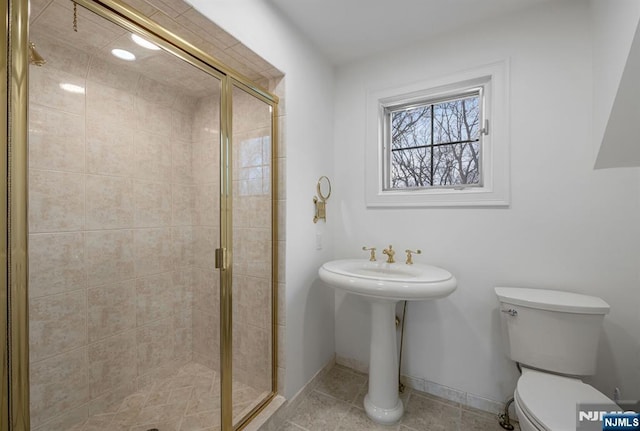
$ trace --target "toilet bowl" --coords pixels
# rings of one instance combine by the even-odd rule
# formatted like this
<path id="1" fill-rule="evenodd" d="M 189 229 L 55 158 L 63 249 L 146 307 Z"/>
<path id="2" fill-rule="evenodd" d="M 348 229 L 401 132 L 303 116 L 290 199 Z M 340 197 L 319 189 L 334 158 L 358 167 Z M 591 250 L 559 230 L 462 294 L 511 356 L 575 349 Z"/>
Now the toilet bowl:
<path id="1" fill-rule="evenodd" d="M 595 374 L 598 341 L 604 317 L 609 312 L 609 306 L 602 298 L 555 290 L 505 287 L 496 287 L 495 291 L 500 303 L 500 313 L 507 355 L 520 365 L 522 372 L 514 393 L 514 403 L 521 431 L 576 431 L 578 424 L 578 408 L 582 405 L 597 405 L 599 410 L 616 411 L 620 408 L 606 396 L 579 378 Z"/>
<path id="2" fill-rule="evenodd" d="M 596 389 L 576 378 L 566 377 L 530 369 L 522 368 L 523 373 L 518 381 L 514 396 L 514 403 L 520 426 L 521 431 L 575 431 L 577 427 L 578 416 L 577 411 L 578 405 L 594 404 L 605 407 L 607 411 L 615 411 L 620 409 L 615 403 Z"/>

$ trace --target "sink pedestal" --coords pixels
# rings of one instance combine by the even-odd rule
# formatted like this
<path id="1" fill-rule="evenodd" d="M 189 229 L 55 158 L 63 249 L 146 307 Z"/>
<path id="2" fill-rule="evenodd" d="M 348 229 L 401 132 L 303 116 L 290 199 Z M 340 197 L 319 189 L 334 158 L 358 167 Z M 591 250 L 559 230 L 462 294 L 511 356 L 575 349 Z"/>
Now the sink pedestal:
<path id="1" fill-rule="evenodd" d="M 337 289 L 360 296 L 371 304 L 371 335 L 369 377 L 369 390 L 364 400 L 364 405 L 367 415 L 375 422 L 387 425 L 398 423 L 403 413 L 403 405 L 399 398 L 398 363 L 398 354 L 396 342 L 395 307 L 397 302 L 403 300 L 428 300 L 446 297 L 456 289 L 457 281 L 451 273 L 439 267 L 418 263 L 410 265 L 358 259 L 346 259 L 327 262 L 319 269 L 319 276 L 326 283 Z"/>
<path id="2" fill-rule="evenodd" d="M 396 301 L 368 298 L 371 305 L 371 337 L 369 375 L 369 390 L 364 400 L 364 407 L 367 414 L 374 422 L 387 425 L 397 423 L 403 415 L 403 405 L 399 397 L 398 362 L 398 356 L 396 340 L 395 311 Z"/>

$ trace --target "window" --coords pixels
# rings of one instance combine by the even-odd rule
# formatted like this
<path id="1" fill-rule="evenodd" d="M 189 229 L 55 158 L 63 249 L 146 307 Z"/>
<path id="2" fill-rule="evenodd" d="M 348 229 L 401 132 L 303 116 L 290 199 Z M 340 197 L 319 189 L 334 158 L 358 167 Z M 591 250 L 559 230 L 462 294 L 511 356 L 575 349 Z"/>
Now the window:
<path id="1" fill-rule="evenodd" d="M 465 187 L 482 185 L 481 170 L 482 145 L 481 141 L 482 135 L 488 133 L 488 120 L 483 121 L 483 86 L 438 99 L 421 101 L 416 103 L 385 107 L 384 126 L 384 135 L 387 165 L 385 171 L 385 190 L 433 187 Z"/>
<path id="2" fill-rule="evenodd" d="M 508 206 L 509 200 L 507 63 L 501 62 L 444 78 L 393 89 L 368 92 L 366 161 L 366 197 L 368 206 Z"/>

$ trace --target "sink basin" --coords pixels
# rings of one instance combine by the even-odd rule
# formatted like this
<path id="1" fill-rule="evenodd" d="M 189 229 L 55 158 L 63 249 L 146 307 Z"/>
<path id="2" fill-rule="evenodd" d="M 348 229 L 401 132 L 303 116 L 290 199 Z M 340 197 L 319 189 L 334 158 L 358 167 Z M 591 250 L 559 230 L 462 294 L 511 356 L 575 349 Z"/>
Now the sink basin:
<path id="1" fill-rule="evenodd" d="M 370 261 L 362 259 L 348 259 L 326 262 L 319 270 L 319 276 L 326 283 L 337 289 L 357 295 L 370 303 L 371 315 L 371 330 L 369 374 L 369 390 L 364 399 L 364 407 L 367 414 L 374 422 L 386 425 L 396 424 L 403 415 L 403 405 L 398 392 L 398 356 L 396 338 L 395 314 L 396 302 L 403 300 L 427 300 L 441 298 L 450 294 L 457 288 L 457 281 L 451 273 L 439 267 L 418 263 L 411 265 L 400 263 L 389 264 L 383 261 Z"/>
<path id="2" fill-rule="evenodd" d="M 435 266 L 418 263 L 407 265 L 403 263 L 396 263 L 390 264 L 383 261 L 370 261 L 362 259 L 344 259 L 331 261 L 323 264 L 319 271 L 320 278 L 328 284 L 351 293 L 375 298 L 399 301 L 404 300 L 424 300 L 442 298 L 452 293 L 458 285 L 454 276 L 446 270 Z"/>

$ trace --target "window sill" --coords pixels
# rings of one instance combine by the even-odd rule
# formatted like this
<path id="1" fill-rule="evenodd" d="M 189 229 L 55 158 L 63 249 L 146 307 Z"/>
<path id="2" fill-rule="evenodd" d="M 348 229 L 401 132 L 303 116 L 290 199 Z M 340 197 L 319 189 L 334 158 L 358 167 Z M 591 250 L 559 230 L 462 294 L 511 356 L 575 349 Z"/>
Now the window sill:
<path id="1" fill-rule="evenodd" d="M 508 190 L 494 190 L 483 187 L 475 187 L 460 190 L 456 189 L 445 189 L 394 191 L 380 191 L 374 194 L 367 194 L 367 207 L 375 208 L 404 207 L 413 207 L 417 208 L 424 207 L 509 207 L 509 194 Z"/>

